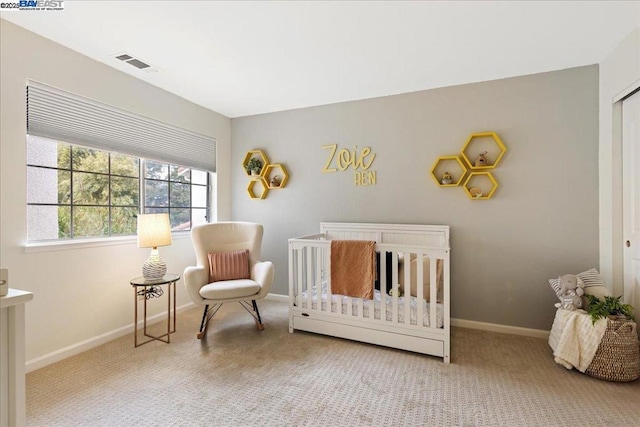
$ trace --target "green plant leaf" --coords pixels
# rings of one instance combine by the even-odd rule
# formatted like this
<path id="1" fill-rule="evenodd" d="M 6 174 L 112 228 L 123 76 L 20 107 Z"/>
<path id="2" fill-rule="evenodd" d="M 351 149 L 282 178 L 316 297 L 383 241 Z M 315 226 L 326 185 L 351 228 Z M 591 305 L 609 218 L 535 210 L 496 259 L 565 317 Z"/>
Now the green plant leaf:
<path id="1" fill-rule="evenodd" d="M 631 320 L 635 321 L 633 305 L 625 304 L 620 301 L 621 297 L 605 296 L 603 300 L 591 295 L 586 295 L 589 302 L 587 310 L 588 313 L 591 317 L 593 325 L 598 319 L 607 317 L 610 315 L 615 315 L 617 316 L 622 315 Z"/>

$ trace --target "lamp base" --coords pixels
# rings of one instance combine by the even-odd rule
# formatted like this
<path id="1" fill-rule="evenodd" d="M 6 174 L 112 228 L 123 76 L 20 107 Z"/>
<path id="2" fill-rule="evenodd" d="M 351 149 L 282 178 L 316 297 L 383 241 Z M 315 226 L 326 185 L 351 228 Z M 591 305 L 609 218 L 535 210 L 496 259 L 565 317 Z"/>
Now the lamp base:
<path id="1" fill-rule="evenodd" d="M 162 259 L 159 254 L 157 248 L 152 250 L 152 251 L 148 259 L 144 262 L 142 270 L 143 272 L 143 277 L 148 280 L 154 280 L 161 279 L 166 273 L 167 269 L 166 264 Z"/>

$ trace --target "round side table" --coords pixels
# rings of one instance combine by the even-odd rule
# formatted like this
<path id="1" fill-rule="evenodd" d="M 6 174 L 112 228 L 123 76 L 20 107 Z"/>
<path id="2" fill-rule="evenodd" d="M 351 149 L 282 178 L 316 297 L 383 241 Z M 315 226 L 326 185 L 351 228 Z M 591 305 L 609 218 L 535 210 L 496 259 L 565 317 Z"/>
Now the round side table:
<path id="1" fill-rule="evenodd" d="M 148 280 L 143 277 L 138 277 L 129 281 L 134 291 L 134 348 L 155 340 L 167 343 L 170 343 L 170 334 L 176 332 L 176 282 L 180 279 L 180 275 L 174 274 L 167 274 L 160 279 Z M 167 285 L 167 331 L 164 335 L 156 336 L 152 335 L 147 332 L 147 301 L 152 298 L 161 297 L 164 293 L 161 285 Z M 143 335 L 151 339 L 138 343 L 138 296 L 143 297 L 144 304 L 143 327 Z M 173 312 L 173 328 L 171 328 L 171 315 Z M 173 301 L 173 310 L 171 308 Z"/>

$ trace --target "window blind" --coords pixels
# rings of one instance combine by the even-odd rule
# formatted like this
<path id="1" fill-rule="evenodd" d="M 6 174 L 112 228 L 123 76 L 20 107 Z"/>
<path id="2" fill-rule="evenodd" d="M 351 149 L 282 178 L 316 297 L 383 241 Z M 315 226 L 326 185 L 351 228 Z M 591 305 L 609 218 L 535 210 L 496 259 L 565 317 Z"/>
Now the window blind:
<path id="1" fill-rule="evenodd" d="M 214 138 L 203 135 L 136 114 L 33 81 L 27 81 L 27 134 L 33 135 L 85 146 L 181 165 L 212 172 L 216 170 L 216 142 Z"/>

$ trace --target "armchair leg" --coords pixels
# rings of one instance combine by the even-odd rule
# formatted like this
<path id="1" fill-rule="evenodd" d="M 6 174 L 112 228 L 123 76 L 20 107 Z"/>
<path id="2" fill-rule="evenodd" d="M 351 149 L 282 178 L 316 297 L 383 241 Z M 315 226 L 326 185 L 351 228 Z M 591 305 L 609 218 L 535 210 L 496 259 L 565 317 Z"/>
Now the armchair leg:
<path id="1" fill-rule="evenodd" d="M 205 305 L 205 306 L 201 323 L 200 327 L 199 332 L 197 335 L 197 339 L 201 339 L 204 334 L 206 330 L 206 326 L 208 325 L 208 322 L 205 323 L 209 306 L 210 305 Z"/>
<path id="2" fill-rule="evenodd" d="M 207 328 L 209 322 L 215 315 L 222 305 L 222 303 L 214 304 L 209 311 L 209 305 L 206 305 L 204 311 L 199 331 L 197 335 L 197 339 L 201 339 L 205 336 Z"/>
<path id="3" fill-rule="evenodd" d="M 252 306 L 248 306 L 250 305 L 245 301 L 239 301 L 240 305 L 253 317 L 256 322 L 257 329 L 261 331 L 264 330 L 264 326 L 262 323 L 256 302 L 252 299 Z"/>
<path id="4" fill-rule="evenodd" d="M 257 304 L 255 300 L 252 300 L 252 303 L 254 311 L 256 312 L 258 324 L 258 329 L 260 330 L 264 330 L 264 326 L 263 326 L 258 308 Z"/>

